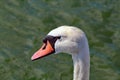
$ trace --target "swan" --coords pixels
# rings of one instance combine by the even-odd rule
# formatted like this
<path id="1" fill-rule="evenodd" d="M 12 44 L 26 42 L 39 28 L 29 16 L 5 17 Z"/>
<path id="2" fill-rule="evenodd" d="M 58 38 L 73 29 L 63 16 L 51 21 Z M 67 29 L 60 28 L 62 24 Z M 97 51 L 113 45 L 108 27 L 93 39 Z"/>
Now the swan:
<path id="1" fill-rule="evenodd" d="M 72 55 L 74 69 L 73 80 L 89 80 L 89 74 L 90 64 L 89 47 L 87 38 L 84 32 L 80 29 L 76 27 L 72 26 L 59 26 L 61 27 L 56 28 L 49 32 L 45 38 L 43 40 L 43 46 L 36 52 L 35 52 L 31 58 L 32 61 L 46 56 L 51 54 L 55 53 L 55 54 L 63 52 Z"/>

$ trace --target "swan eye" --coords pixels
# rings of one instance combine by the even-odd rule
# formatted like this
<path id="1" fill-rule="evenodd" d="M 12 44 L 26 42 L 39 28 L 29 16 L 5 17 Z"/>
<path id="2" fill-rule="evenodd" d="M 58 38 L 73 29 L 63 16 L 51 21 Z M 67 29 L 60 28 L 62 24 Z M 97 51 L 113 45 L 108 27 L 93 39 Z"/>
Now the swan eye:
<path id="1" fill-rule="evenodd" d="M 54 38 L 61 39 L 61 36 L 57 36 Z"/>

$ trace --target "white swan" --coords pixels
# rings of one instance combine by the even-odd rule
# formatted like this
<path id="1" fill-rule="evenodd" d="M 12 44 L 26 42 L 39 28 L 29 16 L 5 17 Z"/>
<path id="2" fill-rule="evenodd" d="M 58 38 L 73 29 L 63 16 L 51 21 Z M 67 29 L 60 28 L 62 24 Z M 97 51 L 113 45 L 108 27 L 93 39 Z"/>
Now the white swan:
<path id="1" fill-rule="evenodd" d="M 69 26 L 61 26 L 59 27 L 55 29 L 54 29 L 48 33 L 48 35 L 44 38 L 43 42 L 44 42 L 43 46 L 31 57 L 31 60 L 35 60 L 50 54 L 54 53 L 58 53 L 63 52 L 71 54 L 72 56 L 73 61 L 74 65 L 74 79 L 72 80 L 89 80 L 89 73 L 90 63 L 89 48 L 87 39 L 85 33 L 81 30 L 75 27 Z"/>

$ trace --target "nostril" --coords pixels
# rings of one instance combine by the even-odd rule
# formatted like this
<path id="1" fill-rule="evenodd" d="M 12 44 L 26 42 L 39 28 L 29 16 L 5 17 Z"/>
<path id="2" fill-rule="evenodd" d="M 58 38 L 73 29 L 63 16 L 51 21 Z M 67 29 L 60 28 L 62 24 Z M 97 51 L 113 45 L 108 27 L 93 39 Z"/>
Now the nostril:
<path id="1" fill-rule="evenodd" d="M 42 50 L 46 49 L 46 44 L 47 46 L 46 42 L 45 44 L 42 49 Z"/>

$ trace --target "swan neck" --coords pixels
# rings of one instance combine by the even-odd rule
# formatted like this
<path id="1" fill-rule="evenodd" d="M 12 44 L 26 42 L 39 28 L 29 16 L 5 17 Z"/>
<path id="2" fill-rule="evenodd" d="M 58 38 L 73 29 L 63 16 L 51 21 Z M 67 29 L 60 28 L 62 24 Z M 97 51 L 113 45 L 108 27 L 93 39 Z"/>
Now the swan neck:
<path id="1" fill-rule="evenodd" d="M 72 76 L 74 76 L 73 80 L 89 80 L 89 66 L 90 68 L 89 60 L 90 62 L 89 58 L 89 54 L 87 53 L 80 53 L 72 55 L 74 66 L 74 75 Z M 83 55 L 84 54 L 86 55 Z"/>

